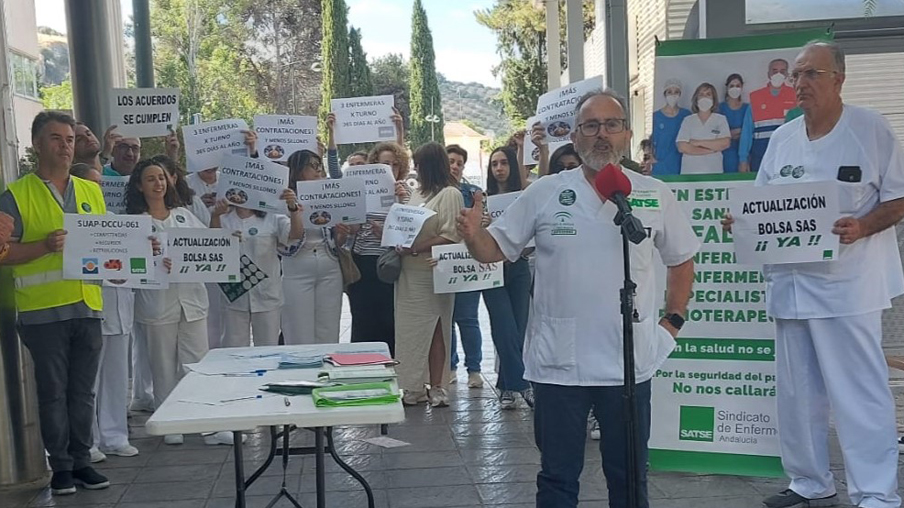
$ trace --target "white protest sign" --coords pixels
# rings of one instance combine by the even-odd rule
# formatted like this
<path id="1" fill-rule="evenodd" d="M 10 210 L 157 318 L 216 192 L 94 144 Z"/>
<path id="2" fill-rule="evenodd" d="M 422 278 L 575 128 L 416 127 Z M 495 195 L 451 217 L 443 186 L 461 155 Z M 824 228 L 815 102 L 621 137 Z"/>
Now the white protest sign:
<path id="1" fill-rule="evenodd" d="M 383 233 L 380 246 L 387 247 L 401 246 L 406 248 L 411 246 L 427 220 L 437 212 L 425 207 L 396 204 L 391 206 L 383 227 Z"/>
<path id="2" fill-rule="evenodd" d="M 152 265 L 152 250 L 149 238 L 152 234 L 151 217 L 144 215 L 99 215 L 65 214 L 63 227 L 67 232 L 63 255 L 63 278 L 68 279 L 95 280 L 110 279 L 133 279 L 150 278 L 149 269 Z"/>
<path id="3" fill-rule="evenodd" d="M 362 97 L 331 100 L 331 108 L 336 117 L 335 140 L 337 144 L 346 144 L 385 141 L 394 141 L 396 137 L 395 127 L 390 117 L 393 113 L 394 98 L 391 94 L 386 96 Z"/>
<path id="4" fill-rule="evenodd" d="M 735 251 L 741 264 L 773 264 L 830 261 L 838 258 L 839 236 L 832 233 L 833 224 L 840 217 L 838 183 L 834 181 L 766 186 L 746 186 L 731 190 L 730 211 L 735 220 L 732 229 Z"/>
<path id="5" fill-rule="evenodd" d="M 526 132 L 524 137 L 523 150 L 523 159 L 522 163 L 526 165 L 534 165 L 539 164 L 540 148 L 532 141 L 531 133 L 533 125 L 540 120 L 536 115 L 526 120 Z"/>
<path id="6" fill-rule="evenodd" d="M 364 180 L 366 195 L 366 204 L 367 212 L 385 212 L 396 202 L 395 191 L 395 179 L 390 166 L 383 164 L 368 164 L 366 165 L 350 166 L 344 172 L 344 178 L 358 177 Z"/>
<path id="7" fill-rule="evenodd" d="M 491 221 L 495 220 L 502 215 L 505 210 L 520 196 L 523 191 L 519 191 L 487 196 L 486 199 L 486 206 L 490 216 Z"/>
<path id="8" fill-rule="evenodd" d="M 255 131 L 258 135 L 257 149 L 259 154 L 264 158 L 275 161 L 286 161 L 292 153 L 301 150 L 309 150 L 316 153 L 318 148 L 317 141 L 317 118 L 310 116 L 272 115 L 255 115 L 254 120 Z"/>
<path id="9" fill-rule="evenodd" d="M 221 229 L 193 228 L 173 228 L 168 231 L 167 256 L 172 260 L 172 267 L 169 276 L 169 282 L 235 282 L 240 280 L 240 250 L 239 239 L 231 232 Z"/>
<path id="10" fill-rule="evenodd" d="M 438 262 L 433 271 L 434 294 L 440 294 L 476 291 L 504 286 L 502 262 L 492 263 L 481 263 L 473 258 L 465 245 L 461 244 L 432 246 L 432 258 Z"/>
<path id="11" fill-rule="evenodd" d="M 152 263 L 152 268 L 147 278 L 128 280 L 121 284 L 111 284 L 115 286 L 127 288 L 155 290 L 166 289 L 169 287 L 169 273 L 163 263 L 163 258 L 168 257 L 167 250 L 167 242 L 168 236 L 166 232 L 151 233 L 157 238 L 161 245 L 161 249 L 157 255 L 153 256 Z"/>
<path id="12" fill-rule="evenodd" d="M 521 195 L 523 191 L 517 191 L 508 193 L 498 194 L 486 197 L 486 208 L 490 217 L 491 222 L 501 217 L 507 208 Z M 530 248 L 535 247 L 535 240 L 532 238 L 525 247 Z"/>
<path id="13" fill-rule="evenodd" d="M 130 177 L 128 176 L 102 176 L 101 186 L 103 193 L 107 212 L 115 214 L 125 214 L 125 199 L 126 191 Z"/>
<path id="14" fill-rule="evenodd" d="M 554 152 L 558 147 L 571 142 L 570 135 L 574 129 L 575 109 L 576 104 L 583 95 L 595 89 L 604 87 L 601 75 L 576 82 L 546 93 L 539 97 L 535 119 L 540 121 L 545 130 L 550 153 Z"/>
<path id="15" fill-rule="evenodd" d="M 117 132 L 126 137 L 151 137 L 168 135 L 179 122 L 179 101 L 180 93 L 178 88 L 113 88 L 111 95 L 111 125 L 117 125 Z"/>
<path id="16" fill-rule="evenodd" d="M 184 140 L 188 172 L 195 172 L 218 167 L 224 155 L 237 155 L 248 156 L 248 151 L 244 141 L 244 135 L 241 131 L 248 130 L 247 122 L 240 119 L 227 119 L 192 125 L 182 126 Z"/>
<path id="17" fill-rule="evenodd" d="M 364 224 L 367 210 L 364 179 L 352 177 L 345 177 L 338 180 L 329 180 L 325 179 L 309 181 L 298 181 L 297 186 L 297 198 L 304 208 L 302 214 L 306 229 L 332 226 L 340 223 L 349 224 Z"/>
<path id="18" fill-rule="evenodd" d="M 217 199 L 225 199 L 232 205 L 244 208 L 269 212 L 286 213 L 286 206 L 284 201 L 280 200 L 280 196 L 288 187 L 288 168 L 282 165 L 262 159 L 258 159 L 236 156 L 225 156 L 221 161 L 217 185 Z"/>

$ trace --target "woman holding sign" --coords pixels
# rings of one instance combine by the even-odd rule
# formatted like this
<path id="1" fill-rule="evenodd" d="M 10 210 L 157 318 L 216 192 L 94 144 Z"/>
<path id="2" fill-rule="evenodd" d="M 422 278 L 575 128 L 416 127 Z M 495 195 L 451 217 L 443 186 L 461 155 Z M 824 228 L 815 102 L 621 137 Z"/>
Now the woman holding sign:
<path id="1" fill-rule="evenodd" d="M 221 228 L 231 231 L 239 237 L 243 261 L 242 292 L 228 293 L 229 301 L 226 305 L 224 347 L 246 347 L 251 346 L 249 328 L 254 338 L 254 346 L 277 345 L 280 331 L 280 311 L 283 305 L 283 292 L 277 248 L 289 245 L 291 241 L 302 240 L 304 233 L 301 211 L 294 191 L 287 189 L 280 195 L 287 205 L 289 216 L 232 206 L 224 198 L 218 201 L 211 216 L 211 228 Z M 245 274 L 245 269 L 256 265 L 257 271 L 249 270 L 250 275 Z M 246 264 L 246 259 L 254 265 Z"/>
<path id="2" fill-rule="evenodd" d="M 208 299 L 206 290 L 203 283 L 170 283 L 167 289 L 140 289 L 136 291 L 134 316 L 136 328 L 141 328 L 147 340 L 149 358 L 153 383 L 155 406 L 159 408 L 184 374 L 183 365 L 199 362 L 208 351 L 207 328 Z M 165 169 L 159 163 L 146 159 L 138 164 L 131 175 L 126 192 L 126 212 L 130 214 L 146 214 L 152 217 L 154 234 L 162 233 L 171 228 L 205 228 L 206 226 L 186 208 L 178 207 L 178 198 L 173 188 L 169 185 Z M 165 435 L 165 444 L 183 444 L 183 435 Z M 226 436 L 213 435 L 209 439 L 225 441 Z M 168 267 L 171 261 L 164 257 L 164 262 Z"/>
<path id="3" fill-rule="evenodd" d="M 534 401 L 533 392 L 528 382 L 523 379 L 524 369 L 522 354 L 530 304 L 531 273 L 527 255 L 529 250 L 525 250 L 520 259 L 513 263 L 506 261 L 503 266 L 504 272 L 504 286 L 483 291 L 483 296 L 490 318 L 492 336 L 500 363 L 497 384 L 500 394 L 500 406 L 504 409 L 514 409 L 516 405 L 516 393 L 520 392 L 526 403 L 532 408 Z M 516 169 L 519 165 L 515 151 L 509 148 L 498 148 L 491 153 L 488 168 L 487 195 L 493 195 L 521 191 L 521 180 Z"/>
<path id="4" fill-rule="evenodd" d="M 348 235 L 348 227 L 340 224 L 331 228 L 302 229 L 303 233 L 298 240 L 281 249 L 283 274 L 282 285 L 286 303 L 281 314 L 282 331 L 286 345 L 325 343 L 338 343 L 342 300 L 343 280 L 336 249 L 345 243 Z M 299 150 L 288 158 L 289 174 L 289 187 L 294 189 L 299 181 L 319 180 L 323 178 L 321 156 L 308 150 Z M 301 221 L 297 209 L 292 220 Z M 295 195 L 293 191 L 291 198 L 294 202 Z M 285 193 L 282 198 L 289 200 Z"/>
<path id="5" fill-rule="evenodd" d="M 352 252 L 353 258 L 361 273 L 361 279 L 347 288 L 352 318 L 351 342 L 379 341 L 387 343 L 393 356 L 395 352 L 395 325 L 393 303 L 393 285 L 382 282 L 377 276 L 377 259 L 387 249 L 381 246 L 382 226 L 387 216 L 387 212 L 369 212 L 366 217 L 367 222 L 358 229 L 352 241 Z M 397 143 L 383 142 L 376 145 L 368 155 L 367 164 L 385 164 L 391 166 L 396 185 L 395 192 L 397 203 L 407 204 L 411 195 L 411 189 L 404 183 L 409 171 L 409 156 L 403 147 Z"/>
<path id="6" fill-rule="evenodd" d="M 428 401 L 432 407 L 448 407 L 448 396 L 444 387 L 449 377 L 452 314 L 454 306 L 454 294 L 434 294 L 432 266 L 429 261 L 433 246 L 458 243 L 460 239 L 456 227 L 456 220 L 464 204 L 462 195 L 451 172 L 448 157 L 443 146 L 437 143 L 426 143 L 414 153 L 415 168 L 418 172 L 419 191 L 412 196 L 410 205 L 419 205 L 437 212 L 425 222 L 410 248 L 396 248 L 402 256 L 402 271 L 395 285 L 396 357 L 400 363 L 397 367 L 399 385 L 405 392 L 403 402 L 409 406 Z M 431 390 L 425 393 L 425 386 L 429 383 Z"/>

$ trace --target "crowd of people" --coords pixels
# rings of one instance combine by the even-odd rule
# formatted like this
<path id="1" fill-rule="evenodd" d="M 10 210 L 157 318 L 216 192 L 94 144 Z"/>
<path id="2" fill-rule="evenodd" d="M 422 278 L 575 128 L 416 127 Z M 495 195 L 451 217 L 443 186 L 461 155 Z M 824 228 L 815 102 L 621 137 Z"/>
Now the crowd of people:
<path id="1" fill-rule="evenodd" d="M 618 285 L 604 266 L 621 264 L 621 234 L 612 221 L 619 209 L 594 187 L 596 174 L 609 164 L 625 166 L 632 135 L 624 99 L 608 89 L 588 93 L 576 104 L 572 142 L 549 153 L 542 126 L 535 125 L 489 155 L 484 191 L 461 176 L 469 155 L 461 146 L 426 143 L 410 152 L 404 147 L 401 116 L 392 116 L 399 138 L 347 156 L 346 166 L 374 163 L 390 166 L 395 182 L 395 201 L 433 210 L 410 247 L 389 248 L 400 257 L 400 272 L 393 283 L 380 276 L 385 213 L 368 212 L 365 224 L 304 229 L 295 183 L 344 176 L 330 114 L 328 143 L 316 151 L 300 150 L 287 159 L 289 186 L 281 194 L 287 214 L 265 213 L 234 206 L 217 196 L 217 167 L 188 175 L 179 163 L 180 141 L 174 132 L 165 138 L 165 154 L 144 157 L 140 139 L 119 136 L 114 125 L 98 140 L 87 126 L 57 111 L 38 114 L 31 128 L 38 166 L 0 195 L 0 263 L 13 266 L 20 337 L 34 360 L 43 440 L 53 472 L 52 493 L 71 494 L 77 483 L 89 489 L 106 488 L 110 482 L 90 465 L 108 455 L 135 456 L 139 451 L 128 443 L 129 361 L 132 367 L 132 410 L 152 410 L 162 404 L 184 374 L 184 365 L 198 361 L 213 347 L 338 343 L 343 291 L 349 295 L 352 342 L 385 342 L 399 363 L 396 368 L 404 405 L 449 406 L 448 384 L 457 380 L 456 334 L 461 338 L 469 387 L 481 387 L 481 333 L 476 314 L 482 294 L 498 361 L 498 407 L 515 409 L 519 396 L 534 412 L 535 439 L 541 453 L 537 507 L 576 507 L 590 413 L 595 420 L 591 435 L 599 440 L 611 507 L 624 507 L 628 474 L 639 478 L 638 507 L 648 508 L 645 467 L 650 430 L 652 377 L 671 351 L 687 311 L 699 241 L 669 187 L 648 175 L 661 165 L 684 172 L 709 172 L 729 166 L 758 171 L 757 185 L 784 184 L 779 168 L 793 160 L 817 179 L 831 180 L 836 163 L 860 164 L 864 176 L 849 214 L 834 225 L 844 247 L 838 271 L 819 266 L 767 266 L 767 300 L 776 324 L 778 410 L 784 466 L 792 480 L 790 488 L 765 500 L 766 507 L 828 506 L 837 498 L 826 447 L 829 403 L 835 411 L 852 500 L 861 507 L 898 507 L 894 413 L 881 347 L 880 310 L 904 290 L 904 282 L 892 226 L 904 216 L 904 157 L 886 122 L 876 114 L 841 103 L 845 57 L 836 44 L 816 43 L 806 46 L 790 72 L 787 61 L 774 61 L 775 73 L 791 77 L 804 118 L 769 131 L 773 142 L 761 157 L 746 135 L 759 122 L 739 100 L 743 77 L 729 75 L 727 101 L 719 105 L 714 85 L 698 85 L 689 111 L 676 107 L 680 83 L 666 85 L 667 105 L 656 115 L 674 134 L 671 148 L 655 135 L 641 143 L 643 158 L 636 171 L 624 171 L 633 188 L 660 195 L 660 208 L 634 210 L 647 227 L 647 238 L 631 249 L 632 275 L 637 284 L 635 324 L 638 435 L 636 472 L 626 470 L 625 420 Z M 163 249 L 157 235 L 173 228 L 220 228 L 240 238 L 241 253 L 267 275 L 263 282 L 230 302 L 216 284 L 172 282 L 167 289 L 125 289 L 120 281 L 90 282 L 62 278 L 63 213 L 105 213 L 101 175 L 128 176 L 125 213 L 151 216 L 154 232 L 148 239 L 156 255 Z M 433 288 L 431 248 L 463 242 L 478 262 L 503 262 L 504 286 L 479 292 L 437 295 Z M 520 196 L 494 221 L 486 211 L 486 197 L 521 192 Z M 663 314 L 654 281 L 654 250 L 668 269 Z M 522 164 L 525 135 L 541 149 L 537 174 Z M 341 266 L 344 255 L 356 263 L 361 279 L 346 285 Z M 233 444 L 232 432 L 217 432 L 203 437 L 208 444 Z M 256 157 L 256 132 L 244 132 L 249 156 Z M 182 435 L 167 435 L 166 444 L 182 444 Z M 836 375 L 854 368 L 857 376 Z"/>

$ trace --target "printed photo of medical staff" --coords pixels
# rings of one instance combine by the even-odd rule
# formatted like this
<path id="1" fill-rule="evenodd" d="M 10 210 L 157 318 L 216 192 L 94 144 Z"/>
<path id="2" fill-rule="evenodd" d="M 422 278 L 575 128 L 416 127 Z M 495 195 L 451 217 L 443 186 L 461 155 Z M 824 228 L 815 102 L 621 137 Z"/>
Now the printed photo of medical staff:
<path id="1" fill-rule="evenodd" d="M 685 54 L 677 56 L 657 56 L 655 65 L 654 106 L 651 140 L 655 162 L 653 176 L 757 172 L 773 130 L 801 114 L 789 76 L 799 48 L 782 48 L 765 50 Z"/>

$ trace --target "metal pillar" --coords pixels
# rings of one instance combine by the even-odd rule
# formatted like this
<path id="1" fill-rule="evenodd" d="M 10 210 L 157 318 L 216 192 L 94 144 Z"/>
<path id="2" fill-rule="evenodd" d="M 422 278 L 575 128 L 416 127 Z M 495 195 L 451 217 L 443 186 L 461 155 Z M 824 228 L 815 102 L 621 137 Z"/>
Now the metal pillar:
<path id="1" fill-rule="evenodd" d="M 36 392 L 31 358 L 18 338 L 15 325 L 16 313 L 13 298 L 14 289 L 10 271 L 4 267 L 0 272 L 0 487 L 30 482 L 44 478 L 46 474 L 45 459 L 40 434 Z M 18 173 L 17 154 L 18 154 L 12 105 L 12 94 L 7 55 L 7 40 L 4 3 L 0 8 L 0 170 L 0 193 L 6 184 L 15 180 Z"/>
<path id="2" fill-rule="evenodd" d="M 627 0 L 606 0 L 605 30 L 607 55 L 606 62 L 606 77 L 607 86 L 627 98 L 629 93 L 628 31 Z M 630 118 L 630 112 L 626 111 L 628 118 Z"/>
<path id="3" fill-rule="evenodd" d="M 546 42 L 547 60 L 548 90 L 553 90 L 561 87 L 561 76 L 562 72 L 561 65 L 560 35 L 559 30 L 560 21 L 559 16 L 559 0 L 545 0 L 546 18 Z"/>
<path id="4" fill-rule="evenodd" d="M 136 70 L 136 77 L 137 87 L 142 88 L 150 88 L 155 87 L 151 35 L 149 4 L 149 0 L 133 0 L 133 14 Z"/>
<path id="5" fill-rule="evenodd" d="M 111 52 L 109 45 L 110 33 L 108 0 L 85 2 L 74 0 L 66 0 L 66 9 L 71 76 L 73 92 L 74 112 L 77 119 L 85 123 L 93 132 L 103 133 L 109 125 L 110 114 L 109 101 L 110 91 L 113 86 L 113 70 Z"/>
<path id="6" fill-rule="evenodd" d="M 568 56 L 567 67 L 569 83 L 573 83 L 584 79 L 584 63 L 583 0 L 566 0 L 567 52 Z"/>

